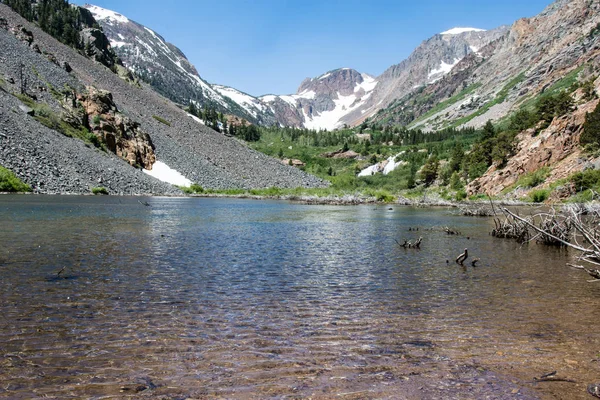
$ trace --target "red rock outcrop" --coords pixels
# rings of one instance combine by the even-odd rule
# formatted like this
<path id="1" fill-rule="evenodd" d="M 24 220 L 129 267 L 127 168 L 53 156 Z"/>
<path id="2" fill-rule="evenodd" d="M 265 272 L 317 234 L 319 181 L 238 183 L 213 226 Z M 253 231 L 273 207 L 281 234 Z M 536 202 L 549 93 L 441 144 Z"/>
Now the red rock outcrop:
<path id="1" fill-rule="evenodd" d="M 114 102 L 110 92 L 92 87 L 88 87 L 86 93 L 79 93 L 66 95 L 64 103 L 68 115 L 64 118 L 72 125 L 80 125 L 89 129 L 107 149 L 120 157 L 133 166 L 150 169 L 156 160 L 153 144 L 149 135 L 140 128 L 140 124 L 119 112 Z"/>
<path id="2" fill-rule="evenodd" d="M 519 177 L 524 174 L 533 172 L 543 167 L 551 167 L 551 174 L 545 181 L 553 182 L 559 179 L 565 178 L 574 173 L 583 170 L 585 163 L 580 160 L 581 151 L 579 140 L 585 120 L 586 113 L 593 111 L 599 100 L 594 100 L 580 106 L 572 113 L 553 120 L 550 126 L 535 136 L 535 129 L 529 129 L 520 133 L 517 138 L 518 143 L 516 153 L 503 168 L 499 169 L 493 164 L 483 176 L 472 181 L 467 188 L 467 194 L 486 193 L 490 195 L 497 195 L 506 188 L 516 183 Z"/>

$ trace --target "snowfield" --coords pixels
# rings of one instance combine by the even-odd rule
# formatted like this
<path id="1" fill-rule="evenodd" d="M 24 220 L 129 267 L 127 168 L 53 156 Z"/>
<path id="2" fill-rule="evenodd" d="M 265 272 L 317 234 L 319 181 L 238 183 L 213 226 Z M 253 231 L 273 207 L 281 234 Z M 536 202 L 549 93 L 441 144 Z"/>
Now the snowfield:
<path id="1" fill-rule="evenodd" d="M 476 32 L 480 32 L 487 31 L 484 29 L 475 28 L 467 27 L 456 27 L 449 30 L 439 33 L 442 35 L 455 35 L 460 34 L 466 32 L 472 32 L 472 31 Z"/>
<path id="2" fill-rule="evenodd" d="M 450 72 L 455 65 L 461 60 L 457 58 L 456 57 L 451 65 L 447 63 L 442 60 L 439 68 L 434 70 L 430 71 L 428 75 L 428 79 L 433 79 L 429 82 L 432 83 L 438 80 L 444 75 L 445 75 Z"/>
<path id="3" fill-rule="evenodd" d="M 257 99 L 251 96 L 237 90 L 233 88 L 219 85 L 213 85 L 214 89 L 222 95 L 228 97 L 243 108 L 251 115 L 256 118 L 258 117 L 258 112 L 263 112 L 267 110 L 267 106 L 263 104 Z"/>
<path id="4" fill-rule="evenodd" d="M 191 186 L 192 182 L 176 170 L 171 168 L 166 164 L 160 161 L 156 161 L 153 166 L 152 170 L 148 170 L 144 169 L 143 172 L 161 181 L 169 183 L 173 185 L 187 187 Z"/>
<path id="5" fill-rule="evenodd" d="M 113 11 L 102 8 L 91 4 L 88 8 L 93 15 L 96 20 L 107 20 L 110 25 L 114 22 L 121 23 L 125 23 L 129 22 L 129 19 L 122 15 Z"/>
<path id="6" fill-rule="evenodd" d="M 361 74 L 363 81 L 355 86 L 352 94 L 346 96 L 342 95 L 338 92 L 336 98 L 333 99 L 335 106 L 333 110 L 320 112 L 314 112 L 310 115 L 306 112 L 304 108 L 300 109 L 299 99 L 311 100 L 315 99 L 317 93 L 313 90 L 306 90 L 298 94 L 290 95 L 267 95 L 260 97 L 260 100 L 268 104 L 280 99 L 301 112 L 304 120 L 303 126 L 308 129 L 321 130 L 334 130 L 342 125 L 341 120 L 344 116 L 362 106 L 370 96 L 378 82 L 375 78 L 367 74 Z M 322 80 L 331 75 L 331 71 L 315 79 Z"/>

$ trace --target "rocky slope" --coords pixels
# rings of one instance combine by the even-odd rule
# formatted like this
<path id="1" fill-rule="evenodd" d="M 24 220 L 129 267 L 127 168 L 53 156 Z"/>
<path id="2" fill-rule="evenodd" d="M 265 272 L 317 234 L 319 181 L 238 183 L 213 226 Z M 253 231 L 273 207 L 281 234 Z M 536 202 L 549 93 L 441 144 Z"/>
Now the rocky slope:
<path id="1" fill-rule="evenodd" d="M 87 58 L 62 44 L 22 18 L 4 5 L 0 4 L 0 92 L 0 117 L 2 121 L 0 140 L 0 164 L 12 170 L 38 193 L 89 193 L 92 186 L 105 186 L 110 193 L 139 194 L 179 194 L 179 189 L 148 176 L 130 164 L 162 162 L 205 188 L 299 187 L 316 187 L 326 185 L 322 181 L 250 149 L 245 144 L 207 128 L 190 117 L 178 107 L 145 85 L 136 85 L 122 79 L 105 66 Z M 89 132 L 79 130 L 81 126 L 65 128 L 75 108 L 92 119 Z M 106 96 L 110 93 L 112 104 L 108 109 L 94 115 L 93 107 L 86 107 L 86 100 L 97 95 Z M 65 131 L 105 138 L 104 146 L 113 147 L 103 150 L 81 140 L 63 135 Z M 31 34 L 31 40 L 21 40 L 15 33 L 24 29 Z M 132 148 L 118 141 L 121 136 L 132 140 Z M 137 150 L 139 158 L 129 159 L 129 153 Z M 33 105 L 34 115 L 25 107 L 25 103 Z M 116 134 L 112 145 L 107 133 Z M 151 141 L 143 142 L 146 134 Z M 19 95 L 25 85 L 25 95 Z M 63 68 L 67 61 L 69 68 Z"/>
<path id="2" fill-rule="evenodd" d="M 201 78 L 196 69 L 189 61 L 180 49 L 165 40 L 162 36 L 151 29 L 131 20 L 121 14 L 93 5 L 87 4 L 83 6 L 89 10 L 99 24 L 110 41 L 113 50 L 123 62 L 125 66 L 150 85 L 161 94 L 179 104 L 186 105 L 191 101 L 195 101 L 201 107 L 205 105 L 215 108 L 219 111 L 236 115 L 253 123 L 272 124 L 275 120 L 264 106 L 264 112 L 253 110 L 249 111 L 243 103 L 239 103 L 228 96 L 227 91 L 218 89 Z"/>
<path id="3" fill-rule="evenodd" d="M 343 122 L 354 125 L 369 116 L 386 107 L 393 102 L 425 86 L 436 82 L 444 77 L 462 60 L 470 54 L 477 55 L 484 46 L 500 37 L 507 31 L 508 27 L 500 27 L 489 31 L 473 28 L 454 28 L 436 35 L 426 40 L 412 52 L 408 58 L 389 68 L 377 78 L 378 84 L 368 102 L 354 112 L 346 115 Z"/>
<path id="4" fill-rule="evenodd" d="M 509 29 L 492 42 L 464 58 L 442 79 L 396 101 L 371 120 L 375 122 L 408 124 L 428 130 L 436 130 L 450 125 L 459 126 L 481 126 L 488 120 L 498 120 L 516 110 L 525 102 L 564 79 L 571 72 L 585 64 L 595 56 L 598 44 L 598 35 L 594 32 L 600 20 L 600 2 L 584 0 L 557 0 L 536 17 L 516 21 Z M 428 112 L 435 107 L 434 113 Z"/>
<path id="5" fill-rule="evenodd" d="M 539 132 L 534 128 L 521 132 L 517 137 L 517 147 L 514 155 L 504 166 L 492 165 L 483 176 L 471 182 L 466 189 L 469 194 L 485 193 L 493 196 L 497 196 L 507 189 L 511 189 L 511 195 L 521 197 L 534 188 L 520 188 L 515 186 L 521 176 L 532 173 L 546 167 L 550 169 L 548 177 L 540 186 L 547 187 L 549 184 L 568 177 L 574 173 L 588 169 L 598 169 L 600 165 L 599 160 L 583 153 L 579 141 L 587 113 L 591 113 L 596 107 L 599 101 L 595 99 L 588 101 L 581 99 L 581 90 L 578 94 L 578 105 L 572 113 L 554 119 L 548 127 Z M 567 186 L 556 192 L 560 196 L 567 197 L 574 193 L 574 188 Z M 600 93 L 600 77 L 594 81 L 594 89 L 596 93 Z"/>

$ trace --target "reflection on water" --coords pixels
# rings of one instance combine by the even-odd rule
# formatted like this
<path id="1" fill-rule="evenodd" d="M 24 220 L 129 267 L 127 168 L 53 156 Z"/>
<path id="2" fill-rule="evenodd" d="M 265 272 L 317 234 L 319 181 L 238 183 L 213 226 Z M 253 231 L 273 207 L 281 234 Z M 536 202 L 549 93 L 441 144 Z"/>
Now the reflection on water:
<path id="1" fill-rule="evenodd" d="M 149 208 L 135 198 L 2 196 L 0 200 L 0 344 L 0 397 L 22 399 L 47 396 L 59 398 L 114 398 L 141 396 L 151 398 L 551 398 L 586 398 L 585 385 L 598 379 L 599 336 L 595 316 L 600 297 L 600 286 L 586 283 L 586 275 L 564 267 L 575 255 L 565 250 L 490 238 L 491 220 L 456 216 L 451 210 L 374 207 L 307 206 L 282 202 L 183 198 L 148 198 Z M 452 260 L 465 248 L 481 260 L 478 268 L 457 266 Z M 532 383 L 532 378 L 553 370 L 575 382 Z M 423 235 L 422 250 L 399 248 L 393 240 L 414 239 Z M 440 229 L 447 225 L 462 232 L 461 236 L 448 236 Z"/>

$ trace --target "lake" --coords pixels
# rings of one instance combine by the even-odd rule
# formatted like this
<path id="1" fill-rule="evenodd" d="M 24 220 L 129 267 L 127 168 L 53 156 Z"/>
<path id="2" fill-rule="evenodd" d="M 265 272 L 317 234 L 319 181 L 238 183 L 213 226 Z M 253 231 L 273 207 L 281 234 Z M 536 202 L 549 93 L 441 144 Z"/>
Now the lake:
<path id="1" fill-rule="evenodd" d="M 576 252 L 534 244 L 523 245 L 491 237 L 492 219 L 459 216 L 455 209 L 390 206 L 322 206 L 239 199 L 0 195 L 0 398 L 27 399 L 36 397 L 63 398 L 251 399 L 258 398 L 372 399 L 590 398 L 585 387 L 600 380 L 600 330 L 597 324 L 600 284 L 586 282 L 588 275 L 565 265 L 576 260 Z M 421 250 L 400 248 L 394 241 L 415 240 L 422 235 Z M 463 268 L 453 261 L 467 247 L 470 255 Z M 558 381 L 537 382 L 533 379 L 553 371 Z M 461 235 L 446 235 L 445 226 L 460 231 Z M 472 258 L 481 258 L 476 267 L 470 266 Z"/>

